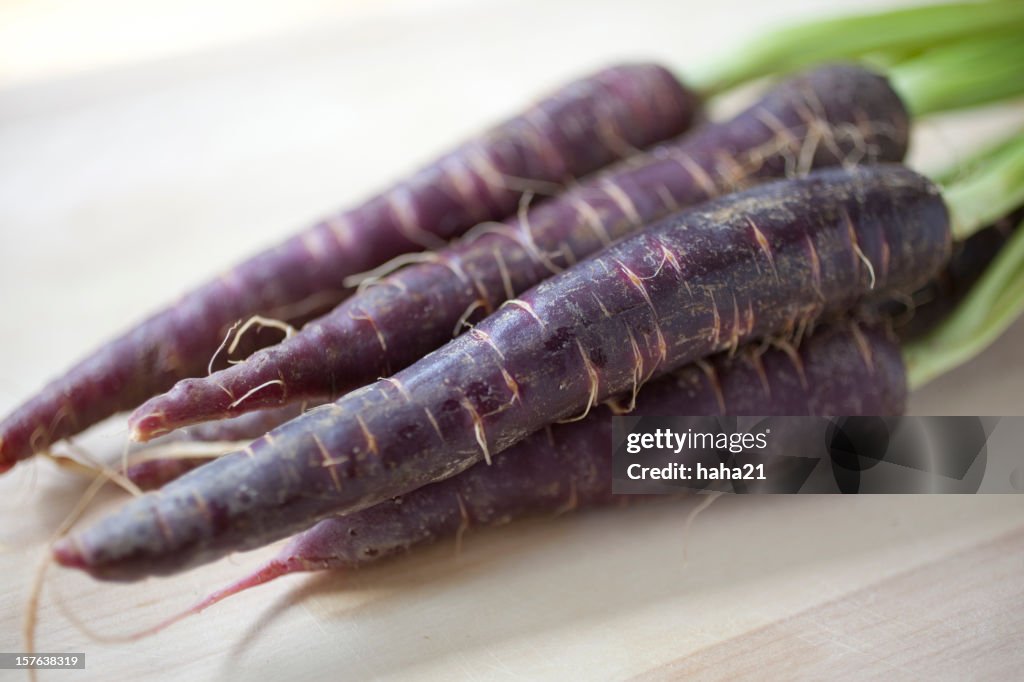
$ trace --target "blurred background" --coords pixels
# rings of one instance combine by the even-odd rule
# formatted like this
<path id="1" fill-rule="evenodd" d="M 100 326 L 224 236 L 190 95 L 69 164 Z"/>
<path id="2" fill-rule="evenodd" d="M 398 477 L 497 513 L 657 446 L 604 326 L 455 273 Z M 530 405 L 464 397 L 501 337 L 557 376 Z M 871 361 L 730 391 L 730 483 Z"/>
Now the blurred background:
<path id="1" fill-rule="evenodd" d="M 693 75 L 755 34 L 792 20 L 893 5 L 890 1 L 598 0 L 293 0 L 287 3 L 226 0 L 0 0 L 0 414 L 86 352 L 177 294 L 338 207 L 349 205 L 573 76 L 622 59 L 655 60 Z M 1009 633 L 1024 628 L 1024 502 L 1018 497 L 722 499 L 695 524 L 684 545 L 685 502 L 512 528 L 471 537 L 458 559 L 447 546 L 366 574 L 285 581 L 228 603 L 143 644 L 99 644 L 80 633 L 62 611 L 77 612 L 103 633 L 149 624 L 256 563 L 266 553 L 240 556 L 183 577 L 122 588 L 56 572 L 43 606 L 39 650 L 87 651 L 90 675 L 258 679 L 399 677 L 460 678 L 671 676 L 685 672 L 725 679 L 744 674 L 901 674 L 907 664 L 941 678 L 953 671 L 996 674 L 1022 656 L 1007 646 Z M 0 650 L 19 651 L 20 609 L 44 542 L 87 483 L 37 461 L 0 480 L 0 595 L 4 608 Z M 1019 324 L 981 358 L 914 394 L 911 409 L 922 414 L 1024 414 L 1024 326 Z M 917 128 L 911 161 L 923 170 L 949 166 L 982 142 L 1024 123 L 1020 103 L 936 118 Z M 126 434 L 115 422 L 82 442 L 101 451 L 118 451 Z"/>

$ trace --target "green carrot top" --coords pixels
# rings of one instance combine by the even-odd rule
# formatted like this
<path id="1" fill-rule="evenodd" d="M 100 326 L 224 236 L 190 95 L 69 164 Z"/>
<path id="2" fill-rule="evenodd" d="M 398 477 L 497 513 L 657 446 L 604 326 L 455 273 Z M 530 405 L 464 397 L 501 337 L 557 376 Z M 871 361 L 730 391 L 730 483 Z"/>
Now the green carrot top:
<path id="1" fill-rule="evenodd" d="M 985 104 L 1024 95 L 1024 7 L 1020 0 L 989 0 L 983 1 L 931 4 L 868 14 L 823 19 L 781 28 L 764 34 L 730 55 L 716 57 L 705 73 L 690 74 L 687 80 L 709 97 L 746 82 L 769 76 L 779 76 L 801 68 L 837 60 L 861 60 L 887 73 L 912 114 L 922 115 Z"/>

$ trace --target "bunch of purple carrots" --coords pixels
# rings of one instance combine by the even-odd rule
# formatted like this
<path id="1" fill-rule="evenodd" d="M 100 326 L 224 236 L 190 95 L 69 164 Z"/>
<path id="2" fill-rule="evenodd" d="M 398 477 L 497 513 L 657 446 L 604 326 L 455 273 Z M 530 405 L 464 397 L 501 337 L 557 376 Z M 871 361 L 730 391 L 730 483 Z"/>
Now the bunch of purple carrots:
<path id="1" fill-rule="evenodd" d="M 572 82 L 363 203 L 328 218 L 187 294 L 76 364 L 0 422 L 0 470 L 5 470 L 117 413 L 127 411 L 133 440 L 155 442 L 137 450 L 118 477 L 145 491 L 96 523 L 56 541 L 55 561 L 105 580 L 129 581 L 181 571 L 294 535 L 275 560 L 188 611 L 285 573 L 362 565 L 481 526 L 612 503 L 611 414 L 655 415 L 898 415 L 911 390 L 982 352 L 1024 309 L 1024 231 L 1017 229 L 1024 200 L 1024 134 L 1007 139 L 945 175 L 928 178 L 902 164 L 916 119 L 1015 97 L 1024 91 L 1024 4 L 996 0 L 931 6 L 819 22 L 784 30 L 745 47 L 711 76 L 684 82 L 662 65 L 641 63 L 615 65 Z M 728 120 L 705 121 L 701 105 L 722 91 L 757 80 L 761 96 Z M 256 349 L 251 329 L 264 324 L 286 330 L 283 342 Z"/>

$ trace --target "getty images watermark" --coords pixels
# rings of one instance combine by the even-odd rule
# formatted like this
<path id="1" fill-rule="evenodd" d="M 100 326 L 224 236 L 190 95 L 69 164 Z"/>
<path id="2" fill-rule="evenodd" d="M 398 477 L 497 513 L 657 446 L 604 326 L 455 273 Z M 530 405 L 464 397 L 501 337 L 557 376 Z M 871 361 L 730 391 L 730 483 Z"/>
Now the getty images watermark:
<path id="1" fill-rule="evenodd" d="M 1024 493 L 1024 417 L 654 417 L 622 416 L 614 418 L 614 492 L 622 494 L 674 494 L 686 489 L 721 490 L 742 493 Z"/>

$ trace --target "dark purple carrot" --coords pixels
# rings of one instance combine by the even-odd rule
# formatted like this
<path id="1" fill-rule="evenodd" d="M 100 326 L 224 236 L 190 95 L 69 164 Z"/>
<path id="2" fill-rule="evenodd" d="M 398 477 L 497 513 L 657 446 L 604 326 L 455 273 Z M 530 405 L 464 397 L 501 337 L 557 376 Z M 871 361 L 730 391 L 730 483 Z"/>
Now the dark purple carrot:
<path id="1" fill-rule="evenodd" d="M 494 226 L 430 256 L 431 261 L 404 269 L 360 292 L 330 314 L 306 326 L 295 338 L 250 357 L 246 362 L 206 378 L 185 381 L 139 408 L 129 420 L 136 438 L 144 440 L 179 426 L 312 397 L 334 398 L 354 388 L 401 369 L 447 341 L 461 329 L 552 274 L 669 212 L 758 181 L 849 161 L 899 161 L 907 145 L 908 119 L 902 104 L 885 79 L 855 66 L 826 67 L 781 85 L 733 120 L 704 128 L 681 141 L 633 159 L 502 226 Z"/>
<path id="2" fill-rule="evenodd" d="M 0 423 L 0 470 L 119 411 L 132 408 L 184 378 L 202 375 L 230 324 L 241 318 L 296 304 L 311 297 L 335 292 L 331 306 L 343 298 L 346 278 L 375 267 L 402 253 L 439 246 L 481 221 L 502 219 L 514 211 L 525 188 L 560 186 L 641 148 L 672 137 L 688 128 L 696 108 L 695 98 L 666 70 L 650 63 L 613 67 L 565 86 L 521 115 L 464 144 L 407 179 L 357 207 L 328 218 L 282 244 L 252 258 L 196 290 L 103 347 L 50 384 Z"/>
<path id="3" fill-rule="evenodd" d="M 505 449 L 553 421 L 582 418 L 608 397 L 638 390 L 647 380 L 690 362 L 753 340 L 800 328 L 826 313 L 844 311 L 863 299 L 915 288 L 933 276 L 949 256 L 950 232 L 948 211 L 934 184 L 900 165 L 817 171 L 803 179 L 771 183 L 685 211 L 611 247 L 512 300 L 478 326 L 407 369 L 302 415 L 247 447 L 191 472 L 154 494 L 143 495 L 95 525 L 60 541 L 53 550 L 62 564 L 84 568 L 103 578 L 125 580 L 170 573 L 293 534 L 332 514 L 352 512 L 456 474 Z"/>
<path id="4" fill-rule="evenodd" d="M 529 516 L 554 515 L 585 508 L 626 502 L 634 496 L 612 495 L 612 431 L 609 411 L 602 406 L 583 420 L 555 426 L 532 435 L 495 457 L 492 467 L 480 462 L 459 475 L 349 515 L 327 518 L 291 540 L 274 558 L 247 576 L 199 601 L 196 605 L 163 625 L 204 609 L 233 594 L 290 573 L 335 569 L 353 569 L 407 552 L 419 546 L 445 540 L 459 540 L 468 529 L 500 525 Z M 749 345 L 736 355 L 722 354 L 649 383 L 637 397 L 636 414 L 651 416 L 749 415 L 754 416 L 900 415 L 905 407 L 907 388 L 900 348 L 884 327 L 866 328 L 848 321 L 818 329 L 795 348 L 768 348 Z"/>
<path id="5" fill-rule="evenodd" d="M 213 449 L 207 448 L 207 452 L 201 456 L 184 456 L 196 454 L 187 450 L 175 456 L 163 452 L 159 457 L 130 461 L 124 471 L 124 476 L 133 483 L 141 490 L 146 491 L 157 490 L 168 483 L 226 453 L 232 451 L 232 447 L 225 443 L 225 447 L 221 449 Z"/>
<path id="6" fill-rule="evenodd" d="M 169 440 L 173 439 L 184 440 L 192 442 L 242 440 L 252 440 L 309 410 L 322 404 L 322 402 L 313 402 L 309 403 L 294 403 L 286 406 L 249 413 L 234 418 L 194 425 L 167 436 Z"/>
<path id="7" fill-rule="evenodd" d="M 154 441 L 145 447 L 130 453 L 124 475 L 142 490 L 153 490 L 208 462 L 215 457 L 237 449 L 239 442 L 243 444 L 260 437 L 275 428 L 299 415 L 317 404 L 293 403 L 285 406 L 248 413 L 234 418 L 200 424 L 176 431 Z M 201 451 L 201 456 L 187 456 Z"/>

